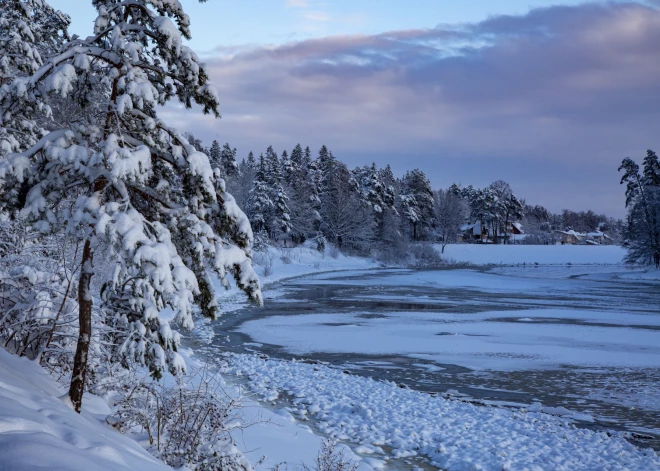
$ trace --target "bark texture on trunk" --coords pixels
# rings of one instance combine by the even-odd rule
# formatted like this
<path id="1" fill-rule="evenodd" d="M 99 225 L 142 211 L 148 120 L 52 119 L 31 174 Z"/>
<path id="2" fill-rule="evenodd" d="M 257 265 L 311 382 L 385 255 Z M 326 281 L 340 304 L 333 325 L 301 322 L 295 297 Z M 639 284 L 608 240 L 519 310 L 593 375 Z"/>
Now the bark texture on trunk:
<path id="1" fill-rule="evenodd" d="M 80 413 L 82 404 L 82 400 L 84 389 L 92 327 L 92 299 L 90 286 L 90 282 L 93 274 L 92 263 L 92 254 L 90 241 L 86 240 L 84 246 L 82 258 L 82 266 L 79 281 L 78 295 L 79 309 L 79 333 L 73 367 L 72 377 L 69 392 L 69 397 L 73 405 L 76 412 Z"/>

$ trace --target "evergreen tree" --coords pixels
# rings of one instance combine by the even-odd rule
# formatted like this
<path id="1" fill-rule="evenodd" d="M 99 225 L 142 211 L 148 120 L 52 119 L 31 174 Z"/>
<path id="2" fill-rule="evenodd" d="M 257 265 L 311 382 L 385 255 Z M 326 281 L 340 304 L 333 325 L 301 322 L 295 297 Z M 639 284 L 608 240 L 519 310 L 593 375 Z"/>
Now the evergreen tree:
<path id="1" fill-rule="evenodd" d="M 399 246 L 403 241 L 401 227 L 401 215 L 403 211 L 401 204 L 399 183 L 395 176 L 389 164 L 384 168 L 379 171 L 379 177 L 386 190 L 387 198 L 391 198 L 393 203 L 391 209 L 383 212 L 378 223 L 378 239 L 388 246 Z"/>
<path id="2" fill-rule="evenodd" d="M 291 219 L 290 210 L 288 205 L 289 199 L 281 184 L 276 187 L 273 198 L 273 220 L 272 225 L 273 231 L 276 236 L 287 236 L 291 231 Z"/>
<path id="3" fill-rule="evenodd" d="M 425 174 L 419 169 L 415 169 L 406 173 L 403 180 L 403 188 L 401 196 L 402 207 L 404 216 L 410 224 L 411 230 L 411 236 L 413 241 L 421 240 L 424 235 L 424 231 L 433 225 L 434 217 L 434 195 L 429 181 Z"/>
<path id="4" fill-rule="evenodd" d="M 233 275 L 238 286 L 257 302 L 261 302 L 260 286 L 250 261 L 252 232 L 249 223 L 232 198 L 215 179 L 207 157 L 158 117 L 157 109 L 175 97 L 187 107 L 199 104 L 204 112 L 218 116 L 216 94 L 198 57 L 182 41 L 190 38 L 189 19 L 177 0 L 135 1 L 94 0 L 98 13 L 92 36 L 72 40 L 25 81 L 2 88 L 2 116 L 26 110 L 25 103 L 35 110 L 44 109 L 48 93 L 68 97 L 83 108 L 103 91 L 105 114 L 52 131 L 23 152 L 10 154 L 0 164 L 0 189 L 24 184 L 28 192 L 20 215 L 45 234 L 75 236 L 81 245 L 81 272 L 77 280 L 79 331 L 69 396 L 77 412 L 81 408 L 92 330 L 93 286 L 100 285 L 104 312 L 126 326 L 119 349 L 123 355 L 148 366 L 156 377 L 166 369 L 176 373 L 184 366 L 176 351 L 178 337 L 157 314 L 166 307 L 175 311 L 175 321 L 187 329 L 193 327 L 193 306 L 198 306 L 204 316 L 215 317 L 219 310 L 210 279 L 210 270 L 227 285 L 227 272 Z M 108 272 L 95 270 L 95 262 L 112 261 L 115 269 Z"/>
<path id="5" fill-rule="evenodd" d="M 290 188 L 294 185 L 299 172 L 296 165 L 292 159 L 290 159 L 286 150 L 284 150 L 280 158 L 281 172 L 283 182 Z"/>
<path id="6" fill-rule="evenodd" d="M 316 175 L 315 164 L 312 158 L 308 147 L 305 152 L 298 143 L 292 151 L 290 159 L 291 165 L 289 170 L 283 170 L 284 175 L 291 174 L 287 191 L 291 197 L 289 202 L 291 226 L 290 234 L 293 241 L 300 243 L 312 237 L 318 228 L 319 214 L 318 210 L 320 201 L 315 183 Z M 287 168 L 283 157 L 283 169 Z"/>
<path id="7" fill-rule="evenodd" d="M 246 162 L 248 167 L 254 170 L 258 169 L 258 164 L 256 160 L 252 151 L 250 151 L 248 155 L 247 160 Z"/>
<path id="8" fill-rule="evenodd" d="M 280 166 L 280 162 L 276 152 L 273 150 L 272 146 L 269 146 L 266 151 L 265 164 L 265 175 L 266 181 L 275 192 L 277 185 L 279 185 L 282 180 L 282 178 Z"/>
<path id="9" fill-rule="evenodd" d="M 333 178 L 333 174 L 337 167 L 337 163 L 332 153 L 323 145 L 319 151 L 319 154 L 316 160 L 316 185 L 318 188 L 320 193 L 326 192 Z"/>
<path id="10" fill-rule="evenodd" d="M 225 143 L 222 149 L 220 158 L 221 164 L 221 169 L 223 178 L 230 179 L 236 176 L 239 171 L 239 167 L 236 161 L 236 149 L 230 147 L 229 143 Z"/>
<path id="11" fill-rule="evenodd" d="M 196 138 L 193 134 L 189 132 L 184 132 L 183 136 L 194 149 L 199 152 L 206 153 L 203 144 L 201 140 Z"/>
<path id="12" fill-rule="evenodd" d="M 217 140 L 213 140 L 212 144 L 209 150 L 209 158 L 212 169 L 222 169 L 221 153 L 221 149 L 219 144 Z"/>
<path id="13" fill-rule="evenodd" d="M 304 159 L 303 151 L 301 145 L 298 143 L 291 152 L 290 159 L 294 168 L 299 169 L 306 166 L 307 164 Z"/>
<path id="14" fill-rule="evenodd" d="M 0 159 L 12 152 L 20 152 L 35 144 L 45 133 L 37 123 L 38 119 L 50 118 L 52 113 L 47 96 L 41 96 L 38 101 L 30 99 L 21 94 L 12 92 L 26 86 L 30 76 L 36 72 L 47 58 L 58 50 L 68 38 L 67 30 L 70 20 L 68 16 L 54 9 L 44 1 L 36 0 L 0 0 L 0 105 L 4 111 L 0 116 Z"/>
<path id="15" fill-rule="evenodd" d="M 266 164 L 263 155 L 260 155 L 259 164 L 256 170 L 253 184 L 247 203 L 247 213 L 255 233 L 263 231 L 270 233 L 270 216 L 273 206 L 273 202 L 271 198 L 271 192 L 266 177 Z"/>
<path id="16" fill-rule="evenodd" d="M 488 189 L 492 194 L 493 200 L 493 207 L 490 220 L 494 243 L 498 243 L 502 235 L 505 243 L 507 240 L 506 235 L 509 230 L 512 223 L 523 218 L 523 205 L 513 192 L 509 184 L 501 180 L 492 183 Z"/>
<path id="17" fill-rule="evenodd" d="M 394 192 L 392 187 L 387 185 L 381 180 L 379 171 L 374 163 L 370 166 L 365 166 L 361 168 L 356 168 L 353 172 L 353 177 L 358 185 L 359 191 L 363 199 L 376 215 L 380 215 L 386 210 L 394 208 Z"/>
<path id="18" fill-rule="evenodd" d="M 660 267 L 660 163 L 656 154 L 649 149 L 643 163 L 643 171 L 640 175 L 639 166 L 630 158 L 624 159 L 619 169 L 625 171 L 620 183 L 626 183 L 626 206 L 628 210 L 628 216 L 626 225 L 624 246 L 628 249 L 627 261 L 654 264 L 656 268 Z"/>

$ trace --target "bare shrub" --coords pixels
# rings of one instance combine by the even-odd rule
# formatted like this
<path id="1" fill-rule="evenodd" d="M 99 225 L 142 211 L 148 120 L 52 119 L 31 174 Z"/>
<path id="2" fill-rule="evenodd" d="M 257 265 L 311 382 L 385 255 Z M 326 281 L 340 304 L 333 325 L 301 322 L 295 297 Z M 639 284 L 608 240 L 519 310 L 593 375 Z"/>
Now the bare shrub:
<path id="1" fill-rule="evenodd" d="M 149 380 L 135 378 L 126 385 L 114 402 L 118 410 L 106 420 L 122 433 L 139 427 L 147 436 L 152 454 L 176 469 L 185 466 L 197 471 L 248 471 L 252 466 L 237 449 L 230 432 L 246 427 L 241 418 L 241 406 L 239 400 L 225 393 L 218 378 L 204 367 L 171 387 Z"/>
<path id="2" fill-rule="evenodd" d="M 415 267 L 435 267 L 443 265 L 444 263 L 442 258 L 438 252 L 431 244 L 425 243 L 419 243 L 417 244 L 412 244 L 409 249 L 408 262 L 408 266 Z"/>
<path id="3" fill-rule="evenodd" d="M 344 446 L 338 447 L 336 442 L 329 440 L 325 440 L 322 445 L 312 467 L 305 464 L 301 465 L 304 471 L 356 471 L 358 467 L 358 463 L 351 459 L 346 457 Z"/>
<path id="4" fill-rule="evenodd" d="M 446 265 L 445 261 L 435 248 L 430 243 L 417 243 L 411 244 L 404 241 L 399 241 L 395 243 L 382 246 L 372 252 L 375 259 L 381 263 L 388 265 L 394 265 L 418 268 L 428 268 Z"/>
<path id="5" fill-rule="evenodd" d="M 333 259 L 337 259 L 338 258 L 340 254 L 340 251 L 336 246 L 332 245 L 329 250 L 329 254 Z"/>
<path id="6" fill-rule="evenodd" d="M 274 270 L 274 266 L 275 254 L 268 251 L 261 252 L 255 252 L 253 259 L 254 264 L 261 267 L 263 271 L 263 276 L 267 277 L 272 275 Z"/>
<path id="7" fill-rule="evenodd" d="M 284 247 L 279 247 L 278 250 L 280 254 L 280 260 L 285 264 L 291 264 L 293 260 L 293 250 L 292 248 Z"/>

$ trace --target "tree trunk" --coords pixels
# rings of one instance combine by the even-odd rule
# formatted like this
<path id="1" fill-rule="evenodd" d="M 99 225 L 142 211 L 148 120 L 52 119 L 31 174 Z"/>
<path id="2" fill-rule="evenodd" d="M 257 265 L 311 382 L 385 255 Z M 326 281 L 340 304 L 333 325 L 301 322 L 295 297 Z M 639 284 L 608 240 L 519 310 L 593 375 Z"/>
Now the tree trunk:
<path id="1" fill-rule="evenodd" d="M 80 413 L 82 404 L 91 334 L 92 326 L 92 299 L 90 287 L 90 282 L 93 274 L 91 245 L 89 239 L 85 243 L 82 256 L 82 266 L 79 281 L 78 293 L 79 311 L 79 334 L 75 356 L 71 381 L 69 392 L 69 397 L 73 405 L 76 412 Z"/>

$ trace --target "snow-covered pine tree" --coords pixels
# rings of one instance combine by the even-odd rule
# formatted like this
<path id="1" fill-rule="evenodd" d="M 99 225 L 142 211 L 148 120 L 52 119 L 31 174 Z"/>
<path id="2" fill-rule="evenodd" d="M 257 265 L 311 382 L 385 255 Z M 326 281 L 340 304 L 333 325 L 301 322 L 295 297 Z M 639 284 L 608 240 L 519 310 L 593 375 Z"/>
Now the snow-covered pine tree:
<path id="1" fill-rule="evenodd" d="M 306 162 L 304 160 L 303 150 L 299 142 L 292 151 L 290 155 L 290 159 L 294 168 L 300 171 L 300 169 L 306 166 Z"/>
<path id="2" fill-rule="evenodd" d="M 213 140 L 213 141 L 209 149 L 209 158 L 211 166 L 214 170 L 222 168 L 221 153 L 221 149 L 219 144 L 217 140 Z"/>
<path id="3" fill-rule="evenodd" d="M 353 170 L 353 178 L 357 184 L 358 188 L 358 193 L 365 205 L 371 209 L 372 216 L 376 229 L 377 238 L 379 241 L 386 231 L 385 224 L 390 224 L 394 222 L 394 218 L 390 217 L 387 213 L 392 212 L 396 212 L 395 203 L 395 194 L 394 189 L 391 185 L 387 185 L 381 178 L 381 172 L 374 163 L 370 166 L 366 165 Z"/>
<path id="4" fill-rule="evenodd" d="M 12 152 L 19 152 L 35 144 L 44 134 L 36 119 L 50 116 L 50 109 L 45 101 L 22 100 L 21 96 L 11 93 L 12 88 L 24 83 L 25 78 L 36 72 L 46 58 L 57 51 L 68 38 L 67 29 L 70 21 L 68 16 L 54 9 L 43 0 L 0 0 L 0 105 L 4 111 L 0 117 L 0 159 Z M 15 195 L 8 194 L 5 199 L 15 199 Z M 16 79 L 21 80 L 14 85 Z"/>
<path id="5" fill-rule="evenodd" d="M 280 237 L 286 237 L 291 231 L 291 217 L 288 203 L 289 199 L 282 185 L 280 183 L 276 188 L 273 197 L 273 212 L 272 230 L 276 239 Z"/>
<path id="6" fill-rule="evenodd" d="M 273 202 L 271 198 L 271 191 L 266 178 L 266 163 L 262 154 L 259 159 L 259 164 L 257 167 L 252 187 L 247 202 L 247 213 L 250 221 L 255 233 L 263 231 L 270 233 L 270 216 L 273 206 Z"/>
<path id="7" fill-rule="evenodd" d="M 506 244 L 506 235 L 511 223 L 518 221 L 523 217 L 523 205 L 513 192 L 509 184 L 501 180 L 498 180 L 490 184 L 488 188 L 494 196 L 494 204 L 492 213 L 491 224 L 494 243 L 499 243 L 501 236 L 503 240 Z"/>
<path id="8" fill-rule="evenodd" d="M 246 162 L 248 166 L 254 170 L 256 170 L 258 166 L 258 164 L 256 160 L 252 151 L 250 151 L 248 155 L 247 160 Z"/>
<path id="9" fill-rule="evenodd" d="M 292 240 L 297 243 L 301 243 L 313 236 L 318 226 L 318 206 L 319 202 L 318 193 L 315 188 L 314 181 L 315 172 L 309 167 L 312 163 L 309 153 L 305 154 L 300 144 L 297 144 L 292 151 L 289 159 L 290 167 L 283 154 L 282 163 L 284 179 L 288 182 L 286 189 L 287 193 L 290 197 L 289 205 L 291 221 L 291 230 L 290 235 Z"/>
<path id="10" fill-rule="evenodd" d="M 655 152 L 648 150 L 643 163 L 643 170 L 641 174 L 639 167 L 631 158 L 625 158 L 618 170 L 624 172 L 620 183 L 626 183 L 626 205 L 628 212 L 624 245 L 628 249 L 627 262 L 653 264 L 656 268 L 660 267 L 660 163 Z"/>
<path id="11" fill-rule="evenodd" d="M 403 189 L 400 197 L 402 204 L 403 214 L 408 221 L 411 227 L 411 237 L 413 241 L 420 240 L 424 234 L 424 230 L 433 226 L 434 216 L 434 197 L 430 182 L 424 173 L 420 169 L 415 169 L 406 173 L 403 179 Z"/>
<path id="12" fill-rule="evenodd" d="M 327 187 L 333 178 L 333 172 L 336 170 L 337 162 L 332 153 L 325 145 L 321 146 L 316 162 L 317 180 L 317 185 L 321 194 L 327 191 Z"/>
<path id="13" fill-rule="evenodd" d="M 389 246 L 400 245 L 403 241 L 403 234 L 401 230 L 401 214 L 403 211 L 401 207 L 400 190 L 400 185 L 394 174 L 389 164 L 379 171 L 379 180 L 385 185 L 387 197 L 392 199 L 392 210 L 383 212 L 379 221 L 377 237 L 384 244 Z"/>
<path id="14" fill-rule="evenodd" d="M 216 92 L 196 54 L 183 44 L 183 38 L 190 38 L 189 19 L 177 0 L 137 0 L 129 2 L 93 0 L 98 14 L 91 37 L 73 39 L 30 77 L 2 89 L 2 116 L 16 111 L 17 103 L 31 103 L 35 110 L 42 108 L 47 93 L 68 96 L 84 107 L 92 90 L 104 90 L 107 111 L 93 121 L 72 123 L 69 127 L 50 132 L 27 150 L 10 154 L 0 165 L 0 187 L 27 185 L 28 193 L 21 214 L 43 233 L 74 235 L 82 244 L 82 269 L 78 280 L 79 332 L 69 396 L 77 412 L 81 408 L 92 328 L 92 277 L 102 278 L 104 304 L 117 311 L 128 327 L 120 351 L 147 365 L 156 376 L 167 368 L 175 372 L 183 367 L 175 350 L 178 338 L 158 315 L 164 307 L 174 310 L 176 323 L 188 328 L 193 326 L 193 306 L 197 305 L 205 316 L 215 317 L 219 311 L 211 283 L 211 271 L 226 285 L 228 272 L 253 301 L 261 303 L 260 285 L 250 260 L 252 233 L 249 222 L 220 182 L 216 181 L 207 156 L 195 149 L 185 138 L 158 118 L 157 108 L 175 97 L 187 107 L 197 102 L 204 112 L 218 116 Z M 115 267 L 111 273 L 95 272 L 94 260 L 113 260 Z"/>
<path id="15" fill-rule="evenodd" d="M 493 223 L 496 218 L 497 206 L 497 197 L 491 188 L 477 189 L 470 187 L 466 188 L 464 192 L 469 201 L 471 218 L 473 222 L 479 222 L 483 230 L 487 230 L 487 228 L 491 228 L 490 234 L 492 235 L 492 229 Z"/>
<path id="16" fill-rule="evenodd" d="M 280 172 L 282 176 L 282 180 L 285 185 L 290 188 L 295 184 L 298 173 L 297 167 L 293 160 L 290 157 L 285 149 L 282 153 L 280 160 Z"/>
<path id="17" fill-rule="evenodd" d="M 230 179 L 236 176 L 239 171 L 239 167 L 236 161 L 236 148 L 231 148 L 228 142 L 223 145 L 220 157 L 222 174 L 224 179 Z"/>
<path id="18" fill-rule="evenodd" d="M 235 198 L 237 203 L 240 208 L 247 208 L 250 191 L 254 182 L 255 174 L 254 156 L 250 151 L 248 158 L 243 158 L 240 163 L 237 175 L 226 183 L 229 191 Z"/>
<path id="19" fill-rule="evenodd" d="M 379 170 L 373 162 L 371 166 L 358 167 L 353 172 L 353 177 L 357 183 L 361 195 L 366 204 L 371 208 L 375 215 L 379 215 L 388 209 L 393 209 L 394 205 L 394 191 L 392 187 L 387 185 L 381 180 Z"/>
<path id="20" fill-rule="evenodd" d="M 647 150 L 647 154 L 643 162 L 643 185 L 650 187 L 660 187 L 660 162 L 656 153 L 651 150 Z"/>
<path id="21" fill-rule="evenodd" d="M 67 249 L 68 238 L 46 238 L 29 225 L 18 219 L 16 212 L 24 204 L 27 188 L 10 177 L 14 184 L 0 187 L 0 307 L 0 334 L 4 347 L 15 353 L 35 358 L 41 356 L 45 347 L 50 346 L 50 358 L 59 355 L 60 350 L 52 347 L 68 341 L 68 332 L 61 338 L 59 328 L 56 333 L 56 322 L 67 323 L 74 308 L 73 293 L 69 282 L 75 262 L 60 257 Z M 46 120 L 50 121 L 51 109 L 46 101 L 22 100 L 10 93 L 16 83 L 22 83 L 68 40 L 68 16 L 54 9 L 44 1 L 30 0 L 0 0 L 0 108 L 6 111 L 0 115 L 0 163 L 10 153 L 23 151 L 36 143 L 46 132 L 41 128 Z"/>
<path id="22" fill-rule="evenodd" d="M 274 195 L 277 185 L 279 185 L 282 180 L 281 168 L 279 158 L 277 154 L 274 150 L 272 146 L 269 146 L 266 151 L 265 162 L 265 177 L 266 181 L 271 188 Z"/>
<path id="23" fill-rule="evenodd" d="M 314 205 L 316 212 L 318 213 L 320 209 L 321 183 L 322 177 L 317 160 L 312 159 L 310 147 L 307 145 L 303 153 L 303 163 L 300 170 L 305 172 L 310 185 L 311 199 Z M 316 217 L 317 221 L 320 217 L 317 213 Z"/>

